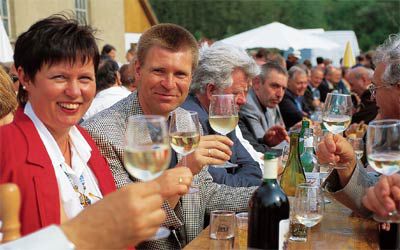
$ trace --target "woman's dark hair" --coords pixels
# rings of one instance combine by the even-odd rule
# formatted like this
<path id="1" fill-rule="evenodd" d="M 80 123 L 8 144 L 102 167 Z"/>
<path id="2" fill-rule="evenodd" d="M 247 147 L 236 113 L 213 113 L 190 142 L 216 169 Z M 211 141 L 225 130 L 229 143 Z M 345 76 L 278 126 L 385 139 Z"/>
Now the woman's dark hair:
<path id="1" fill-rule="evenodd" d="M 26 75 L 31 79 L 33 79 L 42 66 L 46 64 L 50 66 L 67 60 L 71 65 L 80 60 L 83 65 L 91 61 L 93 62 L 95 73 L 97 70 L 100 57 L 94 34 L 95 32 L 90 26 L 84 25 L 80 25 L 77 20 L 73 19 L 61 14 L 57 14 L 41 20 L 32 25 L 28 30 L 20 35 L 15 43 L 14 60 L 16 69 L 22 67 Z M 21 106 L 24 106 L 28 98 L 27 92 L 23 89 L 21 83 L 18 93 L 18 100 Z"/>
<path id="2" fill-rule="evenodd" d="M 109 60 L 102 61 L 102 62 L 97 72 L 96 77 L 96 88 L 97 92 L 101 92 L 100 91 L 108 88 L 115 84 L 115 83 L 117 79 L 117 73 L 119 69 L 119 67 L 117 63 L 113 60 L 109 59 Z"/>
<path id="3" fill-rule="evenodd" d="M 112 51 L 112 50 L 116 50 L 114 46 L 113 48 L 113 46 L 109 44 L 105 44 L 102 49 L 101 54 L 102 55 L 106 55 Z"/>

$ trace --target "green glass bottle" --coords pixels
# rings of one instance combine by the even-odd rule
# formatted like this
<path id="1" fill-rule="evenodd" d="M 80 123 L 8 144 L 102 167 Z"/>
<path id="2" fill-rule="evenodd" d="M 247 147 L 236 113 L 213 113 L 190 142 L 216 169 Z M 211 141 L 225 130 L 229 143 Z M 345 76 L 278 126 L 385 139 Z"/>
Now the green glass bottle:
<path id="1" fill-rule="evenodd" d="M 284 192 L 289 196 L 295 196 L 296 186 L 301 183 L 305 183 L 306 179 L 302 165 L 300 160 L 299 149 L 298 144 L 299 146 L 299 133 L 292 132 L 290 136 L 290 147 L 289 156 L 283 173 L 281 177 L 280 184 Z"/>
<path id="2" fill-rule="evenodd" d="M 310 126 L 310 122 L 307 120 L 303 119 L 302 122 L 302 126 L 300 131 L 299 140 L 299 150 L 300 156 L 304 151 L 304 136 L 305 130 L 309 128 Z"/>
<path id="3" fill-rule="evenodd" d="M 289 201 L 286 195 L 282 190 L 277 181 L 278 165 L 278 159 L 271 151 L 264 154 L 264 175 L 262 185 L 256 190 L 254 192 L 249 202 L 248 237 L 248 249 L 281 249 L 284 244 L 285 246 L 283 235 L 287 234 L 289 230 L 289 211 L 290 213 Z"/>

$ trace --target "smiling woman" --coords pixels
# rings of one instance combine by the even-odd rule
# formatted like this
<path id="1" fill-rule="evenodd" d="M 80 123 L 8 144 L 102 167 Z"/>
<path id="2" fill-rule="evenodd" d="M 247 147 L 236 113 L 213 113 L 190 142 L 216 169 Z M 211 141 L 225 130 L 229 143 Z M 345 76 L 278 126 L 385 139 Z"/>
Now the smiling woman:
<path id="1" fill-rule="evenodd" d="M 14 60 L 21 86 L 18 93 L 19 108 L 12 123 L 0 128 L 0 182 L 14 182 L 19 186 L 23 199 L 21 208 L 21 230 L 23 235 L 30 233 L 51 224 L 58 224 L 77 215 L 83 209 L 116 189 L 112 175 L 105 160 L 86 131 L 76 125 L 90 106 L 96 92 L 95 75 L 99 61 L 99 53 L 93 31 L 89 26 L 81 26 L 75 21 L 59 14 L 39 21 L 18 37 L 15 46 Z"/>

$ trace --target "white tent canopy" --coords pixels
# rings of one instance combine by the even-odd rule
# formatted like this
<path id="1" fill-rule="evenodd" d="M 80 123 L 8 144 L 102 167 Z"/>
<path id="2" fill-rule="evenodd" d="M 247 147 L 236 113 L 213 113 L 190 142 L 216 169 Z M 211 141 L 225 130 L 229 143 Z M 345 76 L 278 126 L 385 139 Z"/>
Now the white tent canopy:
<path id="1" fill-rule="evenodd" d="M 0 62 L 12 62 L 13 60 L 13 50 L 10 43 L 9 39 L 4 28 L 2 20 L 0 18 Z"/>
<path id="2" fill-rule="evenodd" d="M 248 31 L 246 31 L 221 40 L 222 42 L 238 46 L 247 49 L 260 47 L 267 48 L 277 48 L 283 50 L 288 50 L 290 47 L 296 50 L 303 49 L 312 49 L 316 48 L 329 50 L 339 47 L 336 43 L 323 38 L 307 34 L 297 29 L 278 22 L 274 22 Z"/>

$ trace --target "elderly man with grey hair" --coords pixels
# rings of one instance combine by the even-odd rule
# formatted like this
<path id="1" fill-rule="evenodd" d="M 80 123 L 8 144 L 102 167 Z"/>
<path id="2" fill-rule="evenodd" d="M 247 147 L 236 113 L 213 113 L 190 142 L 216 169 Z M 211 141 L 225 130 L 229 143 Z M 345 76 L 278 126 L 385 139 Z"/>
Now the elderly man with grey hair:
<path id="1" fill-rule="evenodd" d="M 301 121 L 303 117 L 309 116 L 310 109 L 304 100 L 304 95 L 307 88 L 308 82 L 307 75 L 305 71 L 301 68 L 297 66 L 292 66 L 288 72 L 289 77 L 286 91 L 282 101 L 278 104 L 285 124 L 286 128 L 290 128 Z"/>
<path id="2" fill-rule="evenodd" d="M 190 94 L 184 103 L 181 107 L 198 113 L 200 122 L 204 130 L 204 134 L 217 134 L 211 127 L 208 118 L 210 100 L 213 94 L 232 94 L 236 96 L 236 103 L 238 106 L 243 105 L 246 101 L 247 92 L 252 80 L 259 72 L 259 68 L 253 59 L 242 49 L 221 43 L 215 43 L 210 47 L 201 49 L 200 57 L 198 66 L 194 73 L 190 90 Z M 237 165 L 237 167 L 231 168 L 225 168 L 214 166 L 208 169 L 214 180 L 214 182 L 237 187 L 256 186 L 261 184 L 262 172 L 258 164 L 250 155 L 237 138 L 236 131 L 233 131 L 227 135 L 234 143 L 231 149 L 232 152 L 230 162 Z"/>
<path id="3" fill-rule="evenodd" d="M 382 176 L 379 178 L 368 174 L 360 162 L 357 162 L 354 151 L 350 144 L 341 135 L 329 135 L 318 145 L 317 155 L 320 163 L 324 163 L 329 162 L 333 159 L 337 159 L 344 169 L 336 169 L 332 171 L 324 184 L 326 190 L 332 193 L 335 198 L 351 209 L 360 214 L 367 216 L 372 214 L 371 211 L 383 216 L 396 209 L 396 205 L 400 200 L 399 190 L 400 186 L 400 177 L 398 173 L 390 176 Z M 373 78 L 373 83 L 370 88 L 372 98 L 376 98 L 377 105 L 380 109 L 376 119 L 400 119 L 400 34 L 391 36 L 383 45 L 378 47 L 374 60 L 376 67 Z"/>

